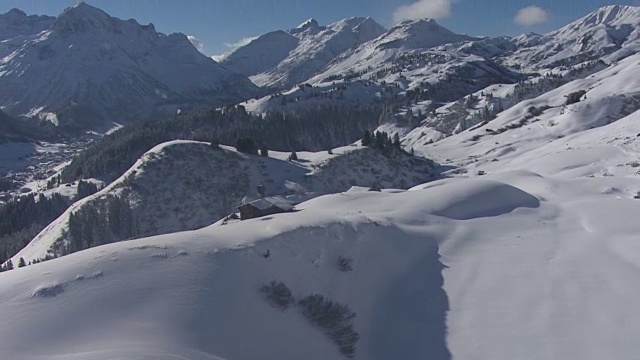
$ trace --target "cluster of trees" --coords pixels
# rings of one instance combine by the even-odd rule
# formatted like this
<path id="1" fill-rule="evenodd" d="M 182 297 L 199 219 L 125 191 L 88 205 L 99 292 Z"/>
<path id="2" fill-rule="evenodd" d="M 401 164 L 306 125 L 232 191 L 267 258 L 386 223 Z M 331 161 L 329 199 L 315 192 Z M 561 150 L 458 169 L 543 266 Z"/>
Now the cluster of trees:
<path id="1" fill-rule="evenodd" d="M 97 185 L 91 182 L 87 181 L 79 180 L 78 182 L 77 189 L 77 193 L 75 199 L 74 197 L 74 201 L 77 201 L 94 194 L 99 190 Z"/>
<path id="2" fill-rule="evenodd" d="M 576 79 L 584 78 L 600 70 L 604 69 L 607 65 L 603 60 L 595 60 L 586 62 L 578 66 L 562 66 L 559 70 L 568 70 L 565 74 L 557 73 L 549 73 L 533 82 L 521 81 L 515 86 L 513 95 L 506 98 L 508 99 L 515 98 L 516 102 L 536 97 L 544 93 L 568 83 Z"/>
<path id="3" fill-rule="evenodd" d="M 57 250 L 63 255 L 100 245 L 128 239 L 135 237 L 138 232 L 133 213 L 126 198 L 118 196 L 109 196 L 106 202 L 92 202 L 85 205 L 70 215 L 69 219 L 68 242 L 64 248 Z"/>
<path id="4" fill-rule="evenodd" d="M 57 177 L 54 177 L 48 180 L 46 185 L 46 189 L 52 189 L 60 186 L 61 182 L 61 178 L 59 174 Z"/>
<path id="5" fill-rule="evenodd" d="M 355 330 L 353 324 L 356 314 L 346 305 L 334 301 L 319 294 L 311 294 L 299 300 L 298 304 L 305 318 L 316 326 L 330 339 L 338 346 L 340 352 L 349 358 L 355 357 L 357 343 L 360 337 L 359 333 Z"/>
<path id="6" fill-rule="evenodd" d="M 380 120 L 380 111 L 379 107 L 359 106 L 346 107 L 338 106 L 323 106 L 314 108 L 303 109 L 285 114 L 272 112 L 262 116 L 253 115 L 247 112 L 241 107 L 227 108 L 222 111 L 214 109 L 182 114 L 175 117 L 131 124 L 105 137 L 85 151 L 62 171 L 61 182 L 71 182 L 81 178 L 99 178 L 106 181 L 114 180 L 135 163 L 140 156 L 157 144 L 176 139 L 192 139 L 232 145 L 237 143 L 237 139 L 250 138 L 265 148 L 283 151 L 303 150 L 316 151 L 344 145 L 357 140 L 365 130 L 376 128 Z"/>
<path id="7" fill-rule="evenodd" d="M 246 137 L 245 138 L 241 138 L 237 139 L 235 148 L 236 147 L 237 151 L 249 154 L 251 154 L 255 155 L 258 151 L 258 147 L 254 139 Z"/>
<path id="8" fill-rule="evenodd" d="M 0 191 L 8 191 L 16 189 L 19 186 L 12 179 L 5 177 L 0 177 Z"/>
<path id="9" fill-rule="evenodd" d="M 566 105 L 569 105 L 580 102 L 582 97 L 586 94 L 586 90 L 581 90 L 579 91 L 573 92 L 566 96 Z"/>
<path id="10" fill-rule="evenodd" d="M 9 271 L 14 269 L 14 265 L 11 259 L 10 258 L 7 262 L 0 267 L 0 272 Z M 28 265 L 31 265 L 31 263 L 27 264 L 27 263 L 23 257 L 20 257 L 18 263 L 18 268 L 24 267 Z"/>
<path id="11" fill-rule="evenodd" d="M 385 132 L 381 132 L 377 131 L 373 133 L 368 132 L 370 131 L 365 131 L 362 140 L 362 145 L 375 148 L 381 150 L 401 150 L 401 144 L 398 133 L 394 135 L 393 139 Z"/>
<path id="12" fill-rule="evenodd" d="M 50 198 L 40 194 L 37 198 L 33 195 L 23 196 L 0 207 L 0 264 L 13 256 L 30 241 L 52 221 L 61 215 L 69 207 L 69 200 L 58 194 L 53 194 Z"/>
<path id="13" fill-rule="evenodd" d="M 331 299 L 319 294 L 312 294 L 304 297 L 297 302 L 292 292 L 283 282 L 271 281 L 270 284 L 261 287 L 260 291 L 263 295 L 266 301 L 275 308 L 283 312 L 292 307 L 297 306 L 303 316 L 312 324 L 322 331 L 330 340 L 336 344 L 340 352 L 348 358 L 351 358 L 355 356 L 357 342 L 360 338 L 359 334 L 354 328 L 354 321 L 356 317 L 356 313 L 350 309 L 347 305 L 336 302 Z"/>

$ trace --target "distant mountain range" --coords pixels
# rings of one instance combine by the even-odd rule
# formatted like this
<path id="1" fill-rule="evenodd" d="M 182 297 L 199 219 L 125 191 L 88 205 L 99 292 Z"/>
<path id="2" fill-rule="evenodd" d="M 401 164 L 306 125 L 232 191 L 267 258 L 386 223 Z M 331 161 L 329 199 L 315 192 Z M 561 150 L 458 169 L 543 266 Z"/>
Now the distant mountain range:
<path id="1" fill-rule="evenodd" d="M 327 102 L 345 105 L 382 103 L 388 99 L 405 96 L 407 91 L 429 91 L 436 102 L 447 102 L 496 83 L 511 83 L 520 81 L 532 72 L 564 66 L 570 66 L 597 59 L 616 61 L 636 52 L 640 45 L 637 27 L 640 22 L 640 8 L 629 6 L 610 6 L 602 8 L 556 31 L 543 35 L 530 33 L 515 37 L 483 38 L 454 33 L 431 19 L 405 21 L 387 30 L 370 18 L 348 18 L 323 27 L 312 18 L 293 29 L 269 32 L 219 58 L 219 64 L 197 51 L 184 34 L 166 35 L 156 32 L 153 25 L 141 25 L 134 20 L 121 20 L 110 16 L 101 10 L 82 2 L 56 17 L 28 15 L 16 8 L 0 16 L 0 109 L 9 115 L 50 123 L 66 133 L 90 130 L 103 132 L 117 124 L 169 114 L 198 107 L 227 105 L 266 95 L 262 100 L 245 102 L 246 108 L 256 112 L 291 110 Z M 318 88 L 312 91 L 296 88 L 305 83 Z M 285 92 L 285 101 L 277 95 Z"/>
<path id="2" fill-rule="evenodd" d="M 246 45 L 239 48 L 227 55 L 221 60 L 221 64 L 230 69 L 249 77 L 259 86 L 286 88 L 305 81 L 323 69 L 338 56 L 355 47 L 376 38 L 384 33 L 385 29 L 371 18 L 348 18 L 326 26 L 320 26 L 315 19 L 310 19 L 292 30 L 270 32 L 254 39 Z"/>
<path id="3" fill-rule="evenodd" d="M 153 25 L 140 25 L 134 20 L 121 20 L 110 16 L 101 10 L 82 2 L 67 9 L 58 17 L 30 16 L 16 9 L 0 16 L 0 107 L 10 115 L 21 115 L 48 121 L 65 130 L 107 129 L 114 123 L 123 123 L 156 115 L 173 114 L 177 111 L 205 105 L 231 104 L 259 94 L 258 88 L 243 76 L 233 73 L 197 51 L 183 34 L 166 35 L 156 32 Z"/>

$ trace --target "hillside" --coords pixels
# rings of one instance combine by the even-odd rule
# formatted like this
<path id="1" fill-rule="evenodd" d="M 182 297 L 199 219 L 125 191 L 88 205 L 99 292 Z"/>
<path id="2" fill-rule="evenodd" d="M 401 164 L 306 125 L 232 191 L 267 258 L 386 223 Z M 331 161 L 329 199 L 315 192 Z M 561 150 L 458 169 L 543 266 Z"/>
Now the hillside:
<path id="1" fill-rule="evenodd" d="M 629 286 L 638 276 L 639 259 L 634 255 L 637 231 L 634 221 L 640 202 L 600 191 L 613 183 L 612 178 L 552 180 L 526 171 L 492 176 L 491 180 L 447 179 L 408 191 L 348 193 L 324 196 L 299 205 L 299 212 L 103 246 L 32 266 L 0 274 L 1 326 L 0 352 L 12 358 L 69 359 L 157 358 L 221 359 L 260 358 L 265 354 L 282 359 L 344 359 L 349 353 L 355 359 L 387 359 L 398 355 L 408 359 L 487 358 L 505 360 L 528 354 L 595 360 L 605 354 L 618 358 L 632 358 L 640 349 L 635 341 L 627 335 L 639 332 L 638 322 L 626 321 L 640 310 L 637 303 L 638 291 Z M 307 296 L 317 293 L 335 304 L 335 312 L 322 312 Z M 274 281 L 283 283 L 292 295 L 276 286 L 269 298 L 261 289 Z M 622 183 L 639 185 L 635 179 L 619 179 Z M 318 315 L 318 326 L 306 314 Z"/>
<path id="2" fill-rule="evenodd" d="M 585 151 L 597 156 L 598 152 L 587 149 L 609 148 L 609 143 L 614 138 L 591 137 L 600 132 L 617 131 L 616 138 L 634 140 L 638 132 L 625 128 L 619 128 L 620 123 L 632 122 L 640 108 L 640 67 L 638 63 L 640 56 L 636 54 L 625 59 L 614 65 L 582 79 L 575 80 L 532 99 L 523 101 L 496 116 L 494 120 L 479 124 L 475 127 L 439 142 L 432 144 L 419 136 L 419 130 L 408 134 L 403 141 L 417 150 L 435 156 L 440 154 L 461 164 L 468 164 L 474 168 L 503 169 L 509 163 L 508 168 L 530 170 L 532 165 L 528 160 L 540 158 L 550 161 L 546 152 L 557 147 L 560 154 Z M 573 138 L 581 143 L 580 150 L 574 149 L 570 142 Z M 579 95 L 575 103 L 567 104 L 569 94 Z M 629 153 L 628 159 L 624 163 L 635 161 L 633 153 Z M 614 166 L 610 159 L 601 166 Z M 620 148 L 614 145 L 611 149 Z"/>
<path id="3" fill-rule="evenodd" d="M 84 248 L 126 239 L 197 229 L 211 224 L 234 212 L 245 196 L 256 197 L 258 184 L 264 184 L 268 195 L 287 196 L 294 202 L 325 194 L 345 191 L 353 186 L 395 188 L 407 188 L 438 178 L 438 169 L 434 163 L 402 153 L 388 153 L 358 146 L 349 146 L 335 149 L 330 153 L 297 152 L 298 161 L 287 161 L 289 154 L 271 151 L 269 157 L 243 154 L 229 147 L 212 147 L 207 143 L 184 141 L 175 141 L 158 145 L 142 156 L 131 169 L 100 192 L 76 203 L 38 235 L 21 251 L 13 257 L 15 263 L 22 257 L 29 261 L 52 255 L 58 256 Z M 71 223 L 75 221 L 82 234 L 75 239 Z"/>

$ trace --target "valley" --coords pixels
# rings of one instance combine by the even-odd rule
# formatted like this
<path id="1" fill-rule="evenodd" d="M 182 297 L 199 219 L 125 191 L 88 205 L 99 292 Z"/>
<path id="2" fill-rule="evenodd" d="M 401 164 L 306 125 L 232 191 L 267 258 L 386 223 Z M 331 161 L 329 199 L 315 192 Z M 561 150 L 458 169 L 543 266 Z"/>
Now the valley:
<path id="1" fill-rule="evenodd" d="M 47 180 L 56 174 L 63 167 L 93 143 L 96 139 L 90 138 L 89 139 L 64 143 L 50 143 L 42 142 L 37 144 L 25 143 L 11 143 L 0 144 L 0 152 L 5 156 L 0 159 L 0 170 L 3 174 L 2 181 L 3 186 L 0 192 L 0 202 L 5 202 L 15 197 L 32 192 L 41 192 L 47 190 Z"/>

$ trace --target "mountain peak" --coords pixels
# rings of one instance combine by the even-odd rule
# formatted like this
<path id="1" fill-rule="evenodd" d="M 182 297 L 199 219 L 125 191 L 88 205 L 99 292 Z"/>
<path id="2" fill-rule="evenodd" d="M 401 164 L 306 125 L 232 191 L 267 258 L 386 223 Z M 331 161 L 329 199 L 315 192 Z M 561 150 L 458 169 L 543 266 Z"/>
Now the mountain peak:
<path id="1" fill-rule="evenodd" d="M 310 18 L 302 23 L 295 28 L 298 29 L 302 29 L 302 30 L 313 27 L 319 27 L 319 24 L 316 19 L 312 18 Z"/>
<path id="2" fill-rule="evenodd" d="M 117 21 L 101 9 L 94 7 L 83 1 L 75 5 L 64 10 L 56 19 L 52 27 L 53 30 L 64 36 L 72 34 L 84 33 L 96 30 L 105 30 L 115 32 L 118 25 Z"/>
<path id="3" fill-rule="evenodd" d="M 428 18 L 413 20 L 406 20 L 396 25 L 392 28 L 383 36 L 376 40 L 376 46 L 381 50 L 393 48 L 414 49 L 425 49 L 449 43 L 454 43 L 477 39 L 472 37 L 455 33 L 437 23 L 434 19 Z"/>
<path id="4" fill-rule="evenodd" d="M 14 16 L 27 17 L 27 14 L 23 11 L 19 9 L 15 8 L 13 8 L 6 13 L 9 15 Z"/>
<path id="5" fill-rule="evenodd" d="M 640 23 L 640 7 L 625 5 L 608 5 L 600 8 L 577 21 L 587 26 L 596 26 L 602 24 L 616 25 L 621 24 Z"/>
<path id="6" fill-rule="evenodd" d="M 439 25 L 435 19 L 431 18 L 421 18 L 419 19 L 411 19 L 402 21 L 399 25 L 403 25 L 422 24 L 434 24 L 434 23 Z"/>
<path id="7" fill-rule="evenodd" d="M 110 16 L 100 9 L 96 7 L 90 5 L 83 1 L 79 1 L 77 4 L 66 9 L 63 12 L 60 16 L 64 16 L 67 15 L 72 14 L 76 16 L 93 17 L 99 17 Z"/>
<path id="8" fill-rule="evenodd" d="M 431 18 L 424 18 L 422 19 L 410 20 L 406 20 L 395 26 L 389 31 L 394 32 L 400 31 L 415 35 L 419 35 L 425 32 L 433 33 L 435 32 L 452 33 L 451 31 L 437 23 L 438 22 Z"/>

